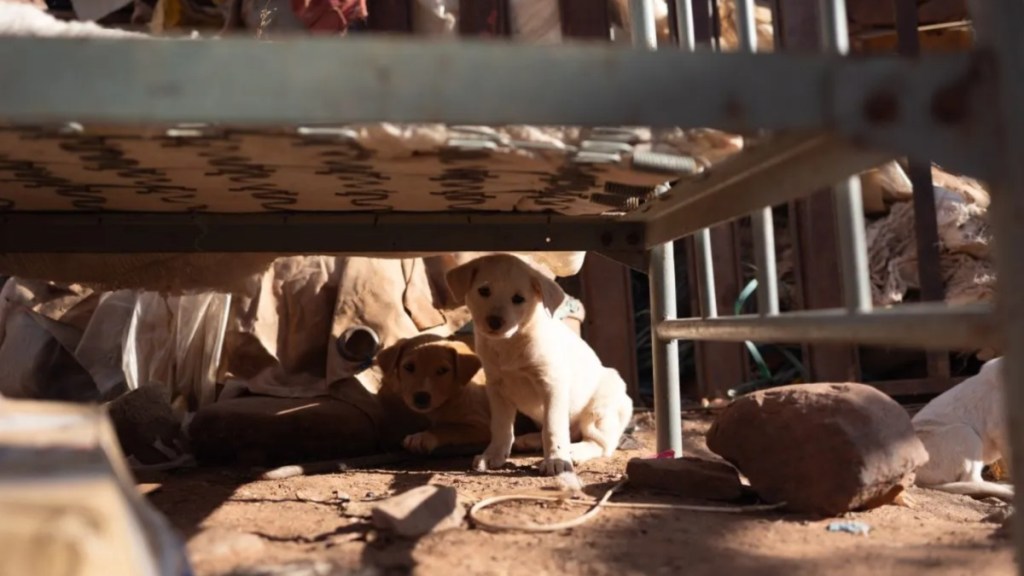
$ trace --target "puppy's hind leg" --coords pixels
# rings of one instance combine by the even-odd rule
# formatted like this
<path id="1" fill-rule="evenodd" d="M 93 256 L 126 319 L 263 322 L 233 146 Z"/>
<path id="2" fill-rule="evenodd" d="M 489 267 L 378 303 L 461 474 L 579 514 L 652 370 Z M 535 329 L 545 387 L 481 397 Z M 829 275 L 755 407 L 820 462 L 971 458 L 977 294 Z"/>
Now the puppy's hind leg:
<path id="1" fill-rule="evenodd" d="M 969 496 L 973 498 L 984 498 L 993 497 L 1012 504 L 1014 492 L 1013 486 L 983 480 L 978 481 L 967 481 L 955 482 L 929 487 L 944 492 Z"/>
<path id="2" fill-rule="evenodd" d="M 540 432 L 533 432 L 516 437 L 513 446 L 513 452 L 540 452 L 543 448 L 543 438 Z"/>
<path id="3" fill-rule="evenodd" d="M 580 427 L 582 440 L 571 445 L 572 458 L 576 465 L 591 459 L 611 456 L 617 448 L 622 436 L 632 417 L 632 401 L 624 394 L 614 406 L 601 406 L 581 416 Z"/>
<path id="4" fill-rule="evenodd" d="M 980 461 L 973 461 L 969 463 L 970 471 L 966 480 L 951 482 L 930 486 L 930 488 L 944 492 L 969 496 L 973 498 L 982 498 L 993 497 L 1008 502 L 1012 502 L 1014 493 L 1013 486 L 987 481 L 981 476 L 985 465 Z"/>

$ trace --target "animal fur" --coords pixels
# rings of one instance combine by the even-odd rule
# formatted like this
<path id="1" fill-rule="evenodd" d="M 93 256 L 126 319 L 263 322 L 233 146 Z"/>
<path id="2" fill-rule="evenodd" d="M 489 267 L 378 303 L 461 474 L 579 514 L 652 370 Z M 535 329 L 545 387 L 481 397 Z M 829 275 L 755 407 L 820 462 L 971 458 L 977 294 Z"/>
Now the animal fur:
<path id="1" fill-rule="evenodd" d="M 982 477 L 984 466 L 1009 457 L 1003 399 L 1001 358 L 996 358 L 984 364 L 978 374 L 960 383 L 929 402 L 912 420 L 916 432 L 929 453 L 929 461 L 916 471 L 916 485 L 937 490 L 979 498 L 994 497 L 1009 501 L 1013 496 L 1013 486 L 987 481 Z"/>
<path id="2" fill-rule="evenodd" d="M 487 444 L 490 438 L 488 402 L 480 371 L 481 362 L 466 344 L 431 334 L 422 334 L 411 338 L 402 339 L 380 352 L 376 359 L 383 372 L 382 392 L 391 392 L 399 396 L 408 408 L 426 417 L 430 422 L 430 429 L 406 436 L 402 445 L 412 453 L 427 454 L 445 446 Z"/>
<path id="3" fill-rule="evenodd" d="M 517 257 L 509 254 L 496 254 L 475 259 L 449 271 L 445 278 L 455 301 L 466 304 L 473 318 L 475 349 L 485 372 L 491 419 L 491 441 L 487 448 L 473 463 L 477 470 L 497 469 L 504 465 L 514 446 L 519 450 L 542 449 L 541 473 L 557 475 L 574 471 L 574 466 L 591 459 L 610 456 L 616 448 L 632 416 L 632 403 L 622 379 L 614 369 L 605 367 L 592 349 L 563 323 L 553 318 L 552 314 L 564 300 L 565 294 L 557 284 Z M 538 424 L 542 432 L 515 438 L 513 424 L 517 410 Z"/>
<path id="4" fill-rule="evenodd" d="M 0 36 L 71 38 L 147 38 L 146 35 L 133 32 L 103 27 L 91 22 L 63 21 L 52 16 L 42 9 L 34 5 L 0 0 Z"/>

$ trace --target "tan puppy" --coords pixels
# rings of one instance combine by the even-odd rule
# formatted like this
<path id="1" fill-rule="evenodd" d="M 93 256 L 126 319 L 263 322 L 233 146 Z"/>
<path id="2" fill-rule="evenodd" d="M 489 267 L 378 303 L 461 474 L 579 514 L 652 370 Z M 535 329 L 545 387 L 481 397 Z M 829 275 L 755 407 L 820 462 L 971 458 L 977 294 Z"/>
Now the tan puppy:
<path id="1" fill-rule="evenodd" d="M 574 470 L 572 466 L 594 458 L 611 456 L 632 416 L 632 402 L 626 392 L 626 385 L 614 369 L 604 367 L 592 349 L 563 323 L 551 317 L 566 296 L 558 285 L 512 254 L 496 254 L 475 259 L 449 271 L 445 276 L 455 301 L 467 304 L 474 322 L 475 350 L 483 365 L 491 416 L 491 441 L 484 453 L 476 458 L 473 466 L 479 470 L 495 469 L 504 465 L 515 442 L 518 449 L 542 448 L 544 457 L 540 467 L 543 474 L 555 475 Z M 536 422 L 543 431 L 539 434 L 526 435 L 515 441 L 513 425 L 517 410 Z"/>
<path id="2" fill-rule="evenodd" d="M 378 354 L 377 361 L 384 374 L 382 385 L 389 392 L 397 394 L 410 409 L 425 416 L 432 423 L 428 430 L 406 436 L 402 444 L 407 450 L 417 453 L 429 453 L 441 446 L 465 444 L 486 444 L 490 439 L 487 395 L 481 378 L 473 378 L 479 375 L 481 365 L 479 359 L 466 344 L 431 334 L 422 334 L 414 337 L 400 340 Z"/>
<path id="3" fill-rule="evenodd" d="M 1011 501 L 1014 487 L 984 480 L 982 474 L 984 467 L 1000 459 L 1009 459 L 1003 399 L 1001 358 L 996 358 L 984 364 L 978 374 L 962 382 L 930 401 L 912 420 L 916 432 L 929 453 L 929 461 L 916 471 L 916 484 L 937 490 L 976 497 L 995 497 Z"/>

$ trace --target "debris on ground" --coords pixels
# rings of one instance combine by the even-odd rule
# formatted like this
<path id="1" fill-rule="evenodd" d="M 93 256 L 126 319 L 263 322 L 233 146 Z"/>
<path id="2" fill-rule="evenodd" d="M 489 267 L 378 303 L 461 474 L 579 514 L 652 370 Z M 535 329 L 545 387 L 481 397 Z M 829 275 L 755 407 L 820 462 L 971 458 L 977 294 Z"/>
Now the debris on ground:
<path id="1" fill-rule="evenodd" d="M 201 562 L 237 556 L 257 556 L 263 551 L 265 543 L 263 538 L 255 534 L 220 528 L 211 528 L 202 531 L 192 537 L 188 545 L 189 557 L 196 562 Z"/>
<path id="2" fill-rule="evenodd" d="M 654 458 L 634 458 L 628 462 L 626 472 L 631 488 L 647 489 L 670 493 L 691 498 L 728 501 L 737 500 L 743 496 L 743 488 L 737 471 L 730 464 L 691 457 L 685 457 L 676 459 Z"/>
<path id="3" fill-rule="evenodd" d="M 425 485 L 410 490 L 379 503 L 371 511 L 372 523 L 377 529 L 389 531 L 399 536 L 411 538 L 416 538 L 431 532 L 435 532 L 459 527 L 465 515 L 465 509 L 459 504 L 457 492 L 454 488 L 447 486 Z"/>
<path id="4" fill-rule="evenodd" d="M 828 532 L 843 532 L 851 534 L 868 536 L 872 528 L 866 523 L 858 521 L 836 521 L 830 523 L 827 527 Z"/>
<path id="5" fill-rule="evenodd" d="M 736 466 L 760 497 L 769 502 L 787 502 L 790 510 L 826 516 L 836 516 L 848 511 L 875 507 L 892 502 L 913 481 L 913 471 L 928 460 L 927 451 L 915 434 L 908 413 L 893 399 L 871 386 L 850 383 L 822 384 L 791 385 L 752 393 L 736 400 L 718 416 L 706 436 L 708 448 Z"/>

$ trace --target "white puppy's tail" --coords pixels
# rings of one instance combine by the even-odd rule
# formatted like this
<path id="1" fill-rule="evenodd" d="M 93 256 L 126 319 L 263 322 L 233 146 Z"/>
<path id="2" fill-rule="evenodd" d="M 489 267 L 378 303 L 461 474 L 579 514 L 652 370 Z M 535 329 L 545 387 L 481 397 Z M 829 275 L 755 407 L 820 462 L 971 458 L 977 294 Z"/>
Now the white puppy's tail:
<path id="1" fill-rule="evenodd" d="M 986 481 L 961 481 L 925 487 L 931 489 L 956 494 L 965 495 L 977 498 L 981 498 L 994 497 L 1009 502 L 1013 500 L 1014 490 L 1012 486 Z"/>

